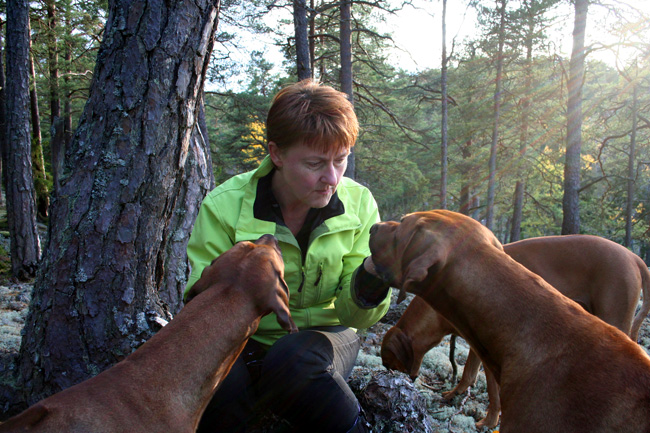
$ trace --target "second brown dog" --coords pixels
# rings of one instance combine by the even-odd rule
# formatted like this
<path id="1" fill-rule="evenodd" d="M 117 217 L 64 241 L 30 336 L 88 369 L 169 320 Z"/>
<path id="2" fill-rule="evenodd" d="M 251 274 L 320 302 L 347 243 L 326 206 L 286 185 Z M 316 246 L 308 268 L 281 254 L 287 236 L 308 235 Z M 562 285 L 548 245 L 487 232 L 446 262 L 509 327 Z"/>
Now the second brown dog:
<path id="1" fill-rule="evenodd" d="M 262 316 L 275 311 L 279 322 L 288 332 L 298 331 L 288 311 L 288 288 L 283 278 L 284 266 L 279 248 L 274 237 L 266 235 L 254 243 L 242 241 L 220 256 L 205 270 L 190 292 L 192 299 L 173 320 L 133 353 L 111 368 L 90 379 L 47 398 L 0 425 L 0 432 L 75 433 L 144 433 L 195 432 L 200 418 L 215 390 L 229 371 L 248 339 L 256 330 Z"/>
<path id="2" fill-rule="evenodd" d="M 532 238 L 504 245 L 503 250 L 518 262 L 537 274 L 565 295 L 581 304 L 586 310 L 631 336 L 636 342 L 640 326 L 650 310 L 650 273 L 644 262 L 636 255 L 619 244 L 597 236 L 581 235 L 569 235 Z M 409 374 L 413 379 L 417 376 L 424 356 L 430 349 L 439 344 L 443 337 L 456 331 L 452 325 L 420 298 L 415 297 L 396 325 L 387 332 L 382 342 L 381 353 L 383 364 L 388 368 Z M 477 423 L 477 428 L 494 427 L 498 424 L 500 405 L 498 394 L 498 386 L 492 375 L 486 370 L 486 375 L 489 404 L 486 416 Z M 461 380 L 453 390 L 442 394 L 446 400 L 464 392 L 475 382 L 481 363 L 475 352 L 470 350 Z M 644 301 L 635 317 L 635 310 L 642 290 Z"/>
<path id="3" fill-rule="evenodd" d="M 492 233 L 475 220 L 454 212 L 440 211 L 410 213 L 399 222 L 377 223 L 371 230 L 370 246 L 375 267 L 392 285 L 420 296 L 448 320 L 477 353 L 499 383 L 502 409 L 501 432 L 547 433 L 552 432 L 650 432 L 650 357 L 623 332 L 592 315 L 506 254 Z"/>

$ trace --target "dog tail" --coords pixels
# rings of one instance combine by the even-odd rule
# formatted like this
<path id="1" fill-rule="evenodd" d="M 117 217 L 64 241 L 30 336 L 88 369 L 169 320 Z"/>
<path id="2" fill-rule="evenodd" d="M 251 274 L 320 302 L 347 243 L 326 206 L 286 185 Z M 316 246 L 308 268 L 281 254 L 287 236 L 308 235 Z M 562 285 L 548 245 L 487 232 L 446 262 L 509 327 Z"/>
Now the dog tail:
<path id="1" fill-rule="evenodd" d="M 633 321 L 630 333 L 630 337 L 635 341 L 638 341 L 638 334 L 642 323 L 650 311 L 650 272 L 644 261 L 640 258 L 637 257 L 637 262 L 641 276 L 642 284 L 642 293 L 643 299 L 642 304 Z"/>

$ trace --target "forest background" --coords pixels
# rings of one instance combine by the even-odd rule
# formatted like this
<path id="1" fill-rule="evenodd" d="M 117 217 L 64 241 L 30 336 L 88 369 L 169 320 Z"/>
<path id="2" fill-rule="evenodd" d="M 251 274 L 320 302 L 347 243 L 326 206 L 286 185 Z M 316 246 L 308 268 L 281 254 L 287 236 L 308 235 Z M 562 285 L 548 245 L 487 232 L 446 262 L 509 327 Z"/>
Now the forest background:
<path id="1" fill-rule="evenodd" d="M 448 154 L 446 207 L 453 210 L 464 209 L 483 222 L 487 214 L 491 143 L 494 137 L 497 56 L 503 62 L 496 153 L 496 171 L 493 230 L 502 241 L 562 233 L 562 205 L 567 128 L 567 85 L 570 59 L 562 40 L 570 40 L 574 17 L 572 4 L 567 1 L 507 1 L 505 5 L 505 27 L 499 28 L 501 2 L 454 2 L 473 9 L 479 21 L 463 20 L 463 26 L 478 26 L 462 40 L 447 35 Z M 649 262 L 648 235 L 649 158 L 648 139 L 648 56 L 650 40 L 645 2 L 612 0 L 591 5 L 585 52 L 582 140 L 579 194 L 580 232 L 603 236 L 629 246 Z M 397 47 L 387 24 L 391 17 L 412 6 L 382 1 L 352 3 L 352 56 L 354 104 L 361 123 L 353 177 L 373 190 L 384 219 L 393 219 L 411 211 L 441 207 L 441 68 L 416 70 L 404 60 L 410 47 Z M 291 3 L 230 1 L 222 3 L 217 41 L 205 82 L 205 113 L 216 183 L 256 166 L 264 154 L 264 120 L 272 95 L 284 85 L 297 80 L 295 38 Z M 34 164 L 38 191 L 52 191 L 51 132 L 54 118 L 66 120 L 68 142 L 86 101 L 96 55 L 109 7 L 102 1 L 31 2 L 31 47 L 38 118 L 44 163 Z M 308 4 L 313 78 L 340 88 L 339 8 L 333 3 Z M 255 38 L 275 41 L 275 50 L 251 51 Z M 427 10 L 441 20 L 442 2 L 435 2 Z M 515 193 L 518 183 L 524 188 L 523 202 L 517 202 Z M 421 39 L 434 56 L 441 48 Z M 402 70 L 395 57 L 411 66 Z M 626 219 L 631 221 L 630 233 L 626 236 Z M 284 54 L 284 61 L 278 65 L 278 51 Z M 521 220 L 520 227 L 513 227 L 513 220 Z M 504 46 L 499 56 L 499 38 Z"/>
<path id="2" fill-rule="evenodd" d="M 0 97 L 8 99 L 1 114 L 4 185 L 14 182 L 12 115 L 16 113 L 4 88 L 22 72 L 29 73 L 29 154 L 35 213 L 33 217 L 49 228 L 42 259 L 13 266 L 15 278 L 37 278 L 18 370 L 27 398 L 33 400 L 92 375 L 115 362 L 155 332 L 154 317 L 170 318 L 183 305 L 179 298 L 188 271 L 183 249 L 199 202 L 205 192 L 235 174 L 255 168 L 265 153 L 264 119 L 272 97 L 282 86 L 308 76 L 343 90 L 353 99 L 362 129 L 347 174 L 371 188 L 385 221 L 415 210 L 442 208 L 465 212 L 489 226 L 503 243 L 530 237 L 571 233 L 597 234 L 627 246 L 649 262 L 650 138 L 650 31 L 649 10 L 642 0 L 533 0 L 457 1 L 477 14 L 476 27 L 462 39 L 443 33 L 439 67 L 421 69 L 403 68 L 387 20 L 410 5 L 385 0 L 337 2 L 311 0 L 198 2 L 194 8 L 182 2 L 170 7 L 155 2 L 52 0 L 25 2 L 0 2 L 3 58 Z M 28 68 L 13 68 L 9 30 L 21 5 L 28 13 Z M 249 49 L 251 38 L 272 38 L 285 59 L 279 63 L 270 52 L 253 51 L 243 57 L 234 54 Z M 446 0 L 429 4 L 445 33 Z M 10 210 L 10 231 L 31 212 Z M 166 39 L 151 29 L 173 24 L 177 31 Z M 567 53 L 558 43 L 558 35 L 572 41 L 573 53 Z M 192 50 L 177 42 L 197 36 Z M 66 346 L 66 354 L 51 349 Z M 112 301 L 105 293 L 115 291 Z"/>

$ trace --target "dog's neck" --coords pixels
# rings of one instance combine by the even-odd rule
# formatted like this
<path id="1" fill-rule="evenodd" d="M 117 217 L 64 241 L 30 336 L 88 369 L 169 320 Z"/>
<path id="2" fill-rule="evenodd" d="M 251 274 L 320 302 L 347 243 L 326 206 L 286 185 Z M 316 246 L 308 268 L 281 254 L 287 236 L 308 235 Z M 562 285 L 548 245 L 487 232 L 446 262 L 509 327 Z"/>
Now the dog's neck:
<path id="1" fill-rule="evenodd" d="M 488 253 L 475 256 L 473 261 L 466 266 L 457 263 L 439 270 L 438 274 L 426 278 L 418 292 L 423 297 L 457 329 L 460 334 L 475 349 L 482 360 L 492 371 L 499 381 L 503 363 L 511 359 L 531 358 L 530 354 L 520 354 L 513 358 L 513 351 L 518 350 L 518 344 L 508 344 L 513 341 L 523 341 L 539 337 L 525 331 L 531 304 L 537 304 L 540 312 L 559 309 L 558 300 L 556 296 L 538 296 L 545 291 L 555 290 L 539 277 L 524 268 L 501 251 L 493 250 Z M 498 339 L 504 340 L 504 344 L 498 345 L 490 344 L 487 348 L 483 341 L 493 342 Z M 487 286 L 491 287 L 488 297 L 481 291 Z M 543 355 L 534 359 L 543 361 Z M 531 301 L 531 294 L 535 296 L 535 301 Z M 520 347 L 532 347 L 522 343 Z M 494 330 L 498 330 L 499 336 L 494 334 Z"/>
<path id="2" fill-rule="evenodd" d="M 201 414 L 218 386 L 232 366 L 248 339 L 256 331 L 260 318 L 260 313 L 256 311 L 248 297 L 236 290 L 222 291 L 215 289 L 210 289 L 187 304 L 170 323 L 163 328 L 138 350 L 124 360 L 125 368 L 130 368 L 134 377 L 134 388 L 138 382 L 145 384 L 160 383 L 154 391 L 155 395 L 145 398 L 157 407 L 150 410 L 160 410 L 162 414 L 174 414 L 174 418 L 186 418 L 188 422 L 198 424 Z M 152 386 L 137 391 L 144 394 Z M 151 369 L 152 363 L 157 368 Z M 204 306 L 211 305 L 211 309 Z"/>

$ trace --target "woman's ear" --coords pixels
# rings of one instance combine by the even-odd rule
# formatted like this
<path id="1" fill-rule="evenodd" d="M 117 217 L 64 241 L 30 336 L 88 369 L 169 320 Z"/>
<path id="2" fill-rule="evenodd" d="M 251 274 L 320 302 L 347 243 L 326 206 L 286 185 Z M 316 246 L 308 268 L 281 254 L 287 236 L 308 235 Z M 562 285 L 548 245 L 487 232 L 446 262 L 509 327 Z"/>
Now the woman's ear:
<path id="1" fill-rule="evenodd" d="M 275 142 L 271 141 L 268 144 L 268 149 L 270 157 L 272 161 L 276 168 L 278 168 L 282 167 L 282 157 L 280 148 L 279 148 Z"/>

